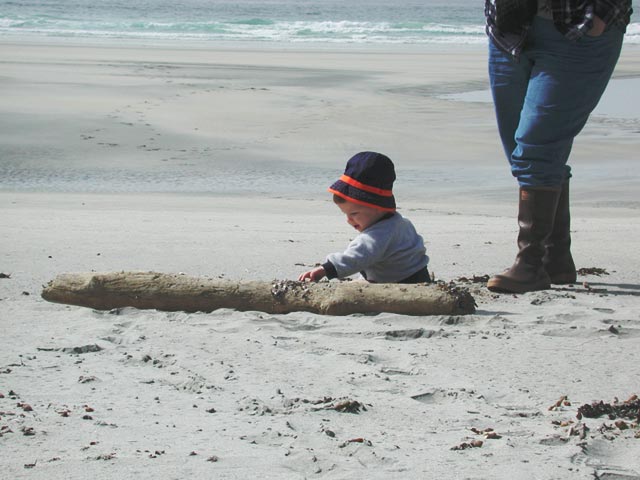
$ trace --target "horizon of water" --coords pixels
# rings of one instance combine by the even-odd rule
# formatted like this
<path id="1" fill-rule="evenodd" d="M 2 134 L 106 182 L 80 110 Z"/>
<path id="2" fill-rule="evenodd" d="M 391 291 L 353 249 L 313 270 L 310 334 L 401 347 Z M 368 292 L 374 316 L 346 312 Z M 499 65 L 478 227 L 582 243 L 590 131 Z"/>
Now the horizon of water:
<path id="1" fill-rule="evenodd" d="M 484 30 L 483 2 L 479 0 L 354 0 L 208 0 L 104 0 L 97 2 L 90 0 L 0 0 L 0 37 L 32 36 L 91 39 L 112 39 L 215 42 L 220 41 L 246 41 L 272 43 L 371 44 L 475 44 L 486 41 Z M 627 43 L 640 43 L 640 23 L 633 23 L 628 30 Z"/>

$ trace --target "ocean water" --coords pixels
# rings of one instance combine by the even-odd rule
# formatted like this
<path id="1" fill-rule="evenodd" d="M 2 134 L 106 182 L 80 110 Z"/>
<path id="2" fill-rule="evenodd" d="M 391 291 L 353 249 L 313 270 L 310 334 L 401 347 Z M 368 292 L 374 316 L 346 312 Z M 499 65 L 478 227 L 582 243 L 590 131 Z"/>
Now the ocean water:
<path id="1" fill-rule="evenodd" d="M 236 41 L 281 42 L 287 43 L 378 44 L 480 43 L 485 41 L 483 22 L 483 0 L 217 0 L 0 0 L 0 36 L 22 35 L 54 37 L 108 38 L 153 40 Z"/>
<path id="2" fill-rule="evenodd" d="M 64 37 L 141 39 L 148 40 L 247 41 L 295 43 L 335 43 L 398 44 L 450 43 L 457 44 L 481 43 L 485 41 L 483 23 L 483 0 L 207 0 L 0 0 L 0 36 L 25 35 Z M 630 26 L 627 43 L 640 43 L 640 22 Z"/>

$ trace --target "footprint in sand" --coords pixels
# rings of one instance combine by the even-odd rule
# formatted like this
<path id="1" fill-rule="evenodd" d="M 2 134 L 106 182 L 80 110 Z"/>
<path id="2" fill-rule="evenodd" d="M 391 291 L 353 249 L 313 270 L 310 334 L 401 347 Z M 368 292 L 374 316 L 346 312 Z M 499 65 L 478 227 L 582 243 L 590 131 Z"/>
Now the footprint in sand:
<path id="1" fill-rule="evenodd" d="M 635 445 L 599 439 L 595 439 L 587 445 L 582 446 L 582 451 L 576 454 L 571 457 L 571 462 L 577 465 L 581 465 L 594 468 L 594 478 L 602 480 L 640 480 L 640 475 L 635 471 L 629 470 L 628 466 L 639 463 L 633 459 L 637 459 L 637 453 Z"/>
<path id="2" fill-rule="evenodd" d="M 475 393 L 471 390 L 462 389 L 454 390 L 437 389 L 430 391 L 410 396 L 411 398 L 419 402 L 427 404 L 447 403 L 455 401 L 459 399 L 475 397 Z"/>
<path id="3" fill-rule="evenodd" d="M 437 333 L 435 330 L 428 330 L 420 328 L 421 329 L 416 329 L 396 330 L 388 331 L 384 333 L 384 337 L 386 340 L 399 341 L 403 341 L 412 340 L 420 338 L 430 338 Z"/>

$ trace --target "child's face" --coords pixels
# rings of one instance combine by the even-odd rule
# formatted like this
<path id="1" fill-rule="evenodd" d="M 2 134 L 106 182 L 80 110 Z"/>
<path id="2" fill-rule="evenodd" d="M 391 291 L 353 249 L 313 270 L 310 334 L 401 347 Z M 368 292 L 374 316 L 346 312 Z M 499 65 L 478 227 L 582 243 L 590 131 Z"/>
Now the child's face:
<path id="1" fill-rule="evenodd" d="M 346 215 L 348 223 L 358 231 L 361 232 L 381 219 L 385 214 L 385 212 L 372 207 L 356 204 L 348 201 L 346 202 L 337 204 L 341 211 Z"/>

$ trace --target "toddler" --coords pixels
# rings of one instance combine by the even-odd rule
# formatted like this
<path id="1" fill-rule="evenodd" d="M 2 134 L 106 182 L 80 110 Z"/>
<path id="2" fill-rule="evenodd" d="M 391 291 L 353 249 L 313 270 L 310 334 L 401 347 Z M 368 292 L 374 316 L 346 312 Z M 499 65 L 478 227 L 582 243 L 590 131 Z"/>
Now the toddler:
<path id="1" fill-rule="evenodd" d="M 330 254 L 322 265 L 299 276 L 300 281 L 318 281 L 325 277 L 329 279 L 344 278 L 359 272 L 365 280 L 374 283 L 429 283 L 431 279 L 427 267 L 429 261 L 422 237 L 417 233 L 412 223 L 397 212 L 392 189 L 396 177 L 393 163 L 386 155 L 373 152 L 361 152 L 352 157 L 348 162 L 344 173 L 329 189 L 337 206 L 346 216 L 348 223 L 360 233 L 353 239 L 344 252 Z"/>

